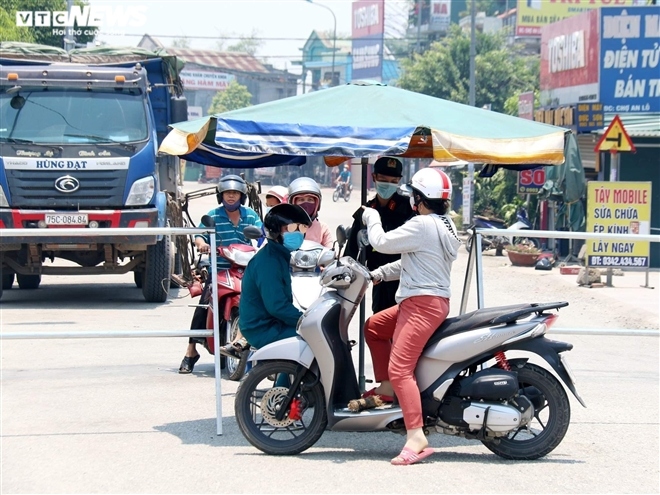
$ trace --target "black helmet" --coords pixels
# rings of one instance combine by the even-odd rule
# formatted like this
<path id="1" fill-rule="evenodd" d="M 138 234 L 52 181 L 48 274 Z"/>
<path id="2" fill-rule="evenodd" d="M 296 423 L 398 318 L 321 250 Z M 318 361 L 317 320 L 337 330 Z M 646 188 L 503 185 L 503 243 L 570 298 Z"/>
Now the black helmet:
<path id="1" fill-rule="evenodd" d="M 275 206 L 269 211 L 264 219 L 263 225 L 270 239 L 278 239 L 281 233 L 281 227 L 295 223 L 311 226 L 312 221 L 304 209 L 297 205 L 282 203 Z"/>
<path id="2" fill-rule="evenodd" d="M 222 202 L 222 193 L 226 191 L 238 191 L 241 195 L 240 203 L 243 205 L 247 197 L 247 185 L 244 179 L 237 175 L 226 175 L 220 179 L 216 188 L 217 190 L 217 200 L 220 205 Z"/>

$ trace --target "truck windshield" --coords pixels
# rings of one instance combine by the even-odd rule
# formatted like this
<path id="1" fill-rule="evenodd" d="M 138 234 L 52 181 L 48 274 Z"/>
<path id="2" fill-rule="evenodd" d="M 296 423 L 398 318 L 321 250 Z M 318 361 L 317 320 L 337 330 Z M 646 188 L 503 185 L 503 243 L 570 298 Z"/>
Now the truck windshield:
<path id="1" fill-rule="evenodd" d="M 93 144 L 117 142 L 125 143 L 146 140 L 148 135 L 146 108 L 141 92 L 108 92 L 55 89 L 45 90 L 22 90 L 12 94 L 0 93 L 0 142 L 59 144 Z"/>

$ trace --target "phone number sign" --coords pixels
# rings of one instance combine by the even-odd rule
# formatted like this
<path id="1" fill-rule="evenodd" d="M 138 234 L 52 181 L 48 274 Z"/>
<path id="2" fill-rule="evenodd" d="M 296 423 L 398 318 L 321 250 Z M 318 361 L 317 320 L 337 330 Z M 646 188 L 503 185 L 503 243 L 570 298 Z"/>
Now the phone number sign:
<path id="1" fill-rule="evenodd" d="M 651 197 L 651 182 L 597 182 L 593 181 L 588 183 L 587 210 L 587 232 L 604 233 L 649 235 L 650 231 Z M 587 240 L 587 257 L 589 266 L 600 267 L 649 267 L 649 242 L 642 242 L 614 240 L 594 240 Z"/>
<path id="2" fill-rule="evenodd" d="M 519 194 L 538 194 L 545 182 L 545 167 L 536 167 L 538 168 L 520 171 L 518 174 L 518 181 L 517 190 Z"/>

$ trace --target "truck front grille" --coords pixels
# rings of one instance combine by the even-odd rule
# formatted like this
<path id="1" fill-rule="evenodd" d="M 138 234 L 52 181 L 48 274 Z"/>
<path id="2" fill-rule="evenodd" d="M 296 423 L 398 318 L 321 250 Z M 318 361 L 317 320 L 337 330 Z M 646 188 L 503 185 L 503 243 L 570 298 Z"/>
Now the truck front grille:
<path id="1" fill-rule="evenodd" d="M 68 172 L 58 171 L 6 170 L 11 199 L 12 207 L 35 208 L 50 208 L 73 209 L 119 207 L 123 206 L 123 198 L 127 174 L 127 170 L 114 170 L 74 171 Z M 81 184 L 76 191 L 69 193 L 60 192 L 55 187 L 55 181 L 66 175 L 73 177 Z"/>

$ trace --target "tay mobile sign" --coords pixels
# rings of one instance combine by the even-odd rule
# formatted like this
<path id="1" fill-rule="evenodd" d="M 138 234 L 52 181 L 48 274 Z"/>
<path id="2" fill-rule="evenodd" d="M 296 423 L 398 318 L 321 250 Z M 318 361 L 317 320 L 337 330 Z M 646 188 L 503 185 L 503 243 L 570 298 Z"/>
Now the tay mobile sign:
<path id="1" fill-rule="evenodd" d="M 646 235 L 650 234 L 651 197 L 651 182 L 598 182 L 592 181 L 588 183 L 587 207 L 587 232 L 601 233 L 630 234 Z M 606 240 L 587 240 L 587 257 L 589 266 L 600 267 L 649 267 L 649 242 L 637 242 Z"/>

